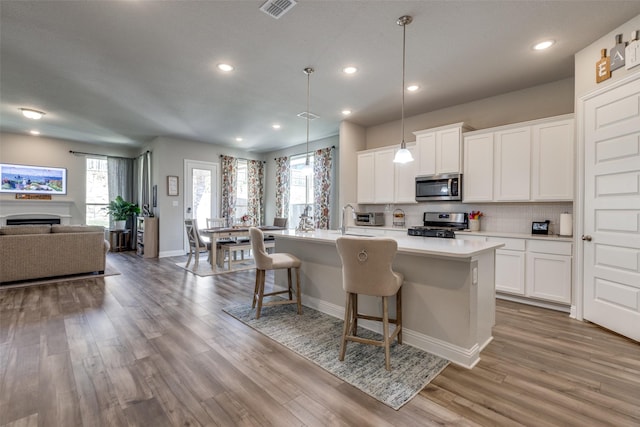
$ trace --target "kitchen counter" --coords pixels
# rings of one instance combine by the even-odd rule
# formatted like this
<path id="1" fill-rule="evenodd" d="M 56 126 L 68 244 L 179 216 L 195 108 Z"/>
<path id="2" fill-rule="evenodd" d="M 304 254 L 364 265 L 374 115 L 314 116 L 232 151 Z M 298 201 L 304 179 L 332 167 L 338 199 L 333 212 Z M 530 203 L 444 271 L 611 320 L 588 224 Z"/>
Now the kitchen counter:
<path id="1" fill-rule="evenodd" d="M 417 237 L 395 232 L 385 235 L 397 241 L 399 246 L 393 266 L 394 270 L 404 275 L 403 294 L 403 342 L 448 359 L 461 366 L 471 368 L 480 360 L 480 352 L 492 339 L 492 329 L 495 319 L 495 251 L 503 243 Z M 302 298 L 303 304 L 342 319 L 344 315 L 345 292 L 342 288 L 342 265 L 335 244 L 336 239 L 342 235 L 337 230 L 317 230 L 310 232 L 297 232 L 292 230 L 269 233 L 275 235 L 275 251 L 291 253 L 302 259 L 301 274 Z M 362 295 L 358 305 L 370 313 L 380 313 L 380 300 Z M 278 271 L 276 275 L 275 286 L 284 289 L 286 285 L 286 272 Z M 379 325 L 363 320 L 361 326 L 380 331 Z M 359 234 L 361 228 L 349 228 L 348 235 Z M 366 237 L 374 237 L 369 232 Z"/>

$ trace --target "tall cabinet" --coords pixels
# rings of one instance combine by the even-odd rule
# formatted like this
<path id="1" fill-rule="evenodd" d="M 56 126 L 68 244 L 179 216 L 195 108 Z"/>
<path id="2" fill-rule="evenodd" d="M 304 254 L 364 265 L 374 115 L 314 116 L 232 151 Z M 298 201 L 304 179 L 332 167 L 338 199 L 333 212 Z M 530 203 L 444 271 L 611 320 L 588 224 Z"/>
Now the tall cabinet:
<path id="1" fill-rule="evenodd" d="M 137 233 L 136 237 L 137 251 L 138 256 L 145 258 L 154 258 L 158 257 L 158 217 L 137 217 Z"/>

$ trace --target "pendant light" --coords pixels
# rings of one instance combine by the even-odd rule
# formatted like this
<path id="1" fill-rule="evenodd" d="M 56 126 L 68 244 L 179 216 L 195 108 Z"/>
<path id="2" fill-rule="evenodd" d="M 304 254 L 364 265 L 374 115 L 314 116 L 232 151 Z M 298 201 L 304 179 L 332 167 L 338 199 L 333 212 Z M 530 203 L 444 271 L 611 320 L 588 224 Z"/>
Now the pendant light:
<path id="1" fill-rule="evenodd" d="M 411 152 L 407 149 L 404 134 L 404 113 L 405 83 L 405 57 L 406 35 L 406 26 L 412 22 L 412 17 L 407 15 L 401 17 L 397 19 L 397 24 L 403 27 L 402 69 L 402 95 L 401 130 L 401 143 L 400 148 L 396 153 L 393 161 L 396 163 L 407 163 L 414 160 Z"/>
<path id="2" fill-rule="evenodd" d="M 303 70 L 307 77 L 307 97 L 306 120 L 306 158 L 304 167 L 302 169 L 303 174 L 306 176 L 312 176 L 313 170 L 310 164 L 309 153 L 309 138 L 310 116 L 310 75 L 314 72 L 314 68 L 308 67 Z"/>

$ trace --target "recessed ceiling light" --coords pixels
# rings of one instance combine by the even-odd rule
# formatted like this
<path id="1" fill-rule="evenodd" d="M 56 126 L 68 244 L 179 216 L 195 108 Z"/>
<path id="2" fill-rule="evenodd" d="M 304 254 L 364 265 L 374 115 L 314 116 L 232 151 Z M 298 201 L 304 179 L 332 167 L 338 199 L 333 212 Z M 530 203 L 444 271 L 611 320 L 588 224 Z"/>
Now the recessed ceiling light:
<path id="1" fill-rule="evenodd" d="M 37 120 L 41 118 L 46 113 L 37 110 L 26 108 L 20 108 L 21 111 L 24 117 L 31 119 Z"/>
<path id="2" fill-rule="evenodd" d="M 411 85 L 407 87 L 407 90 L 411 92 L 416 91 L 420 88 L 419 87 L 418 85 Z"/>
<path id="3" fill-rule="evenodd" d="M 225 72 L 229 72 L 234 70 L 234 68 L 232 65 L 224 63 L 221 63 L 217 65 L 217 67 L 218 69 Z"/>
<path id="4" fill-rule="evenodd" d="M 347 74 L 353 74 L 357 72 L 358 70 L 357 68 L 352 66 L 348 66 L 343 69 L 343 72 Z"/>
<path id="5" fill-rule="evenodd" d="M 31 129 L 30 134 L 35 135 L 40 135 L 40 132 L 36 130 L 32 130 Z"/>
<path id="6" fill-rule="evenodd" d="M 542 42 L 541 42 L 534 45 L 533 48 L 535 50 L 543 50 L 547 49 L 556 43 L 555 42 L 554 40 L 547 40 Z"/>
<path id="7" fill-rule="evenodd" d="M 343 110 L 342 109 L 342 114 L 346 116 L 346 115 L 350 115 L 352 112 L 351 110 L 347 109 Z"/>
<path id="8" fill-rule="evenodd" d="M 234 139 L 238 142 L 242 142 L 243 140 L 244 139 L 240 137 L 237 137 Z"/>
<path id="9" fill-rule="evenodd" d="M 272 127 L 273 129 L 277 129 L 276 130 L 281 128 L 281 125 L 279 124 L 273 124 Z"/>

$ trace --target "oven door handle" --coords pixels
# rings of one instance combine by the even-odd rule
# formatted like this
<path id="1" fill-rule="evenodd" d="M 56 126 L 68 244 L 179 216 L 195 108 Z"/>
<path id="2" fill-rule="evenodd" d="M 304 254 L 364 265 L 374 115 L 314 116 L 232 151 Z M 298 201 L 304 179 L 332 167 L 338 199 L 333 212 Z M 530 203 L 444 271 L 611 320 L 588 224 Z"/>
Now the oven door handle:
<path id="1" fill-rule="evenodd" d="M 453 179 L 451 178 L 449 179 L 448 180 L 448 186 L 447 184 L 448 192 L 448 196 L 452 196 L 452 185 Z"/>

